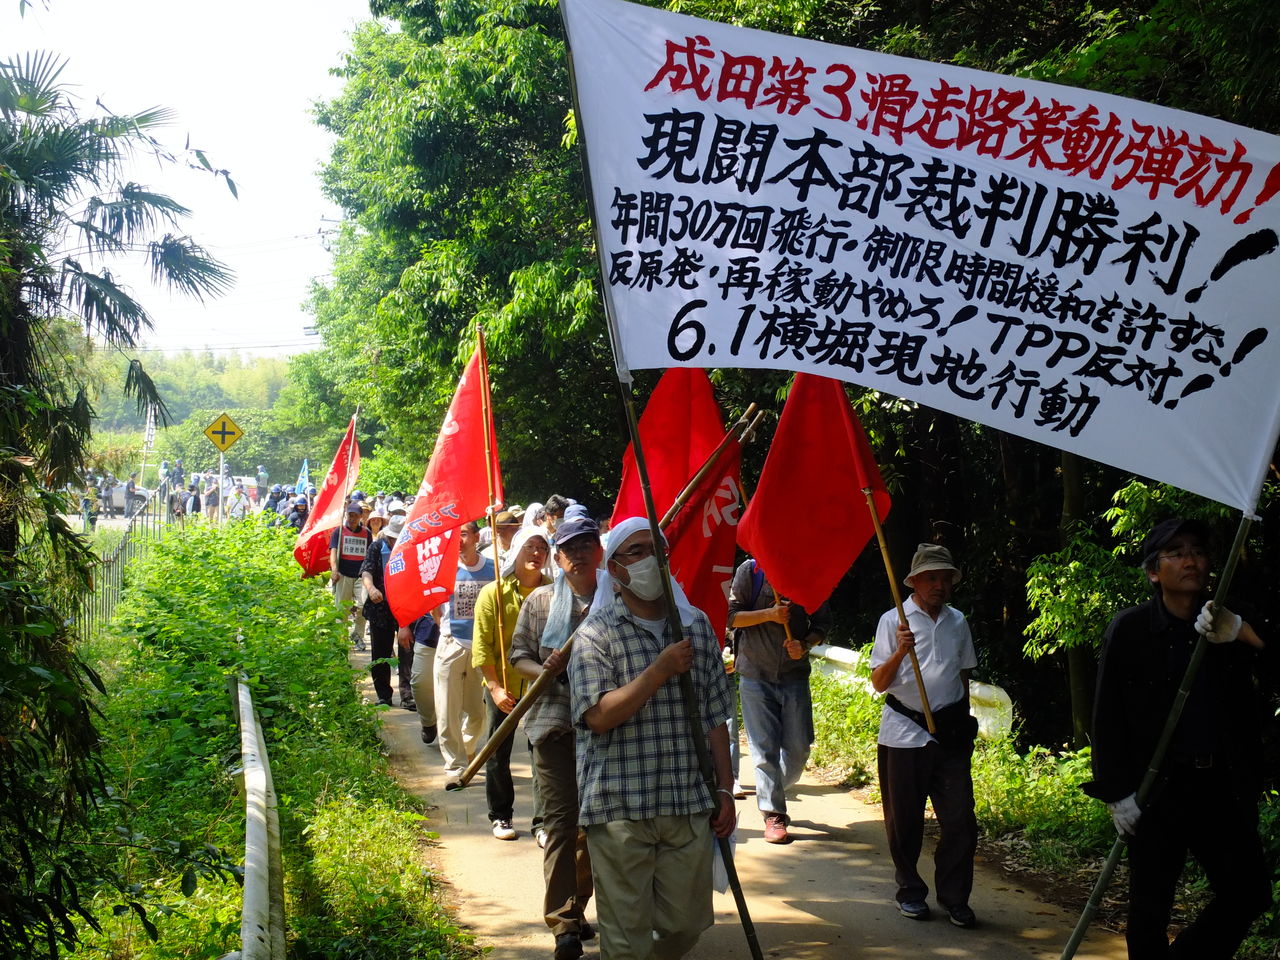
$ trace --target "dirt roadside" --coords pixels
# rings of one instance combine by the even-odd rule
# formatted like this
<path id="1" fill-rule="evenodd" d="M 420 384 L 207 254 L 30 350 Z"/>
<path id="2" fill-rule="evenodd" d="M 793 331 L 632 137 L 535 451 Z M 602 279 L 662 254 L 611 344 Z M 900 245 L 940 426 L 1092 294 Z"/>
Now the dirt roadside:
<path id="1" fill-rule="evenodd" d="M 847 788 L 820 783 L 806 775 L 789 800 L 794 842 L 784 846 L 763 843 L 760 818 L 752 796 L 738 803 L 740 819 L 736 862 L 763 955 L 780 960 L 841 960 L 848 957 L 894 960 L 934 957 L 952 960 L 1057 960 L 1077 917 L 1039 898 L 980 861 L 971 905 L 981 919 L 978 930 L 955 929 L 936 910 L 930 922 L 906 921 L 892 908 L 892 865 L 886 849 L 879 807 L 866 804 Z M 438 748 L 421 743 L 418 715 L 397 707 L 382 711 L 382 734 L 395 773 L 405 787 L 430 805 L 431 828 L 441 836 L 429 856 L 446 885 L 445 897 L 460 923 L 471 930 L 493 960 L 516 960 L 551 955 L 553 939 L 541 920 L 542 854 L 530 834 L 531 792 L 528 748 L 521 734 L 513 751 L 512 767 L 516 785 L 516 841 L 494 840 L 487 817 L 482 774 L 463 791 L 445 792 Z M 731 895 L 715 895 L 716 925 L 704 935 L 691 956 L 704 960 L 736 960 L 750 956 Z M 1080 960 L 1125 960 L 1123 937 L 1095 928 L 1077 954 Z M 352 654 L 353 667 L 368 665 L 367 654 Z M 588 959 L 598 956 L 597 941 L 586 944 Z M 752 780 L 750 765 L 744 755 L 743 783 Z M 365 679 L 366 695 L 372 699 L 372 686 Z"/>

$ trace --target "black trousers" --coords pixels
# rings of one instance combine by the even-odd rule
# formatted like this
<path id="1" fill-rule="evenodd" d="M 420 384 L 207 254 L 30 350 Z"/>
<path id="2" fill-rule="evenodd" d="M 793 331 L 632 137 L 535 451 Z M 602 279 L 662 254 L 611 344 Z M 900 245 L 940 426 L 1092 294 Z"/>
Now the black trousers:
<path id="1" fill-rule="evenodd" d="M 515 789 L 510 767 L 510 758 L 517 735 L 513 732 L 485 763 L 485 786 L 489 820 L 512 820 L 514 816 Z M 488 720 L 486 740 L 490 739 L 508 715 L 496 707 L 487 689 L 483 692 Z M 543 817 L 541 794 L 538 779 L 535 774 L 532 778 L 533 809 L 532 826 L 535 830 L 542 825 Z M 532 764 L 532 747 L 529 749 Z"/>
<path id="2" fill-rule="evenodd" d="M 970 766 L 971 749 L 945 750 L 934 741 L 921 748 L 878 747 L 878 771 L 888 843 L 895 870 L 898 903 L 926 900 L 930 890 L 917 869 L 923 841 L 925 803 L 930 799 L 942 833 L 935 852 L 934 882 L 937 902 L 944 907 L 967 906 L 973 883 L 973 868 L 977 831 Z"/>
<path id="3" fill-rule="evenodd" d="M 1271 903 L 1271 878 L 1258 833 L 1258 800 L 1251 790 L 1237 791 L 1224 771 L 1180 766 L 1170 761 L 1169 778 L 1148 805 L 1129 844 L 1130 870 L 1130 900 L 1126 933 L 1130 960 L 1184 960 L 1230 960 L 1254 921 Z M 1206 909 L 1169 945 L 1167 931 L 1176 885 L 1185 865 L 1188 852 L 1201 864 L 1214 895 Z"/>
<path id="4" fill-rule="evenodd" d="M 395 638 L 397 630 L 396 626 L 377 626 L 370 621 L 369 628 L 371 651 L 371 673 L 377 701 L 390 704 L 392 700 L 391 669 L 390 664 L 378 662 L 395 656 Z"/>

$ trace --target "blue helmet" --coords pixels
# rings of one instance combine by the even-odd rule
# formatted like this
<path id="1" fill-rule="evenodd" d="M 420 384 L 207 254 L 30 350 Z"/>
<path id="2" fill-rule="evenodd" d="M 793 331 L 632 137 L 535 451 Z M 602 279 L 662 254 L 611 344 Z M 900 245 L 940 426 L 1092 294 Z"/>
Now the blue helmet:
<path id="1" fill-rule="evenodd" d="M 272 485 L 270 493 L 274 494 L 278 494 L 282 493 L 282 485 L 277 483 Z"/>

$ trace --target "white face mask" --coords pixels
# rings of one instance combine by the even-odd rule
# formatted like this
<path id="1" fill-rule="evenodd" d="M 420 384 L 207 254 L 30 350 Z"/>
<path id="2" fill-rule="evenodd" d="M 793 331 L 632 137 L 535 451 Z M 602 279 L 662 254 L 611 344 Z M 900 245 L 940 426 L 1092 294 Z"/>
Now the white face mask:
<path id="1" fill-rule="evenodd" d="M 647 601 L 653 601 L 662 596 L 664 592 L 662 576 L 657 557 L 651 555 L 626 567 L 630 579 L 627 588 L 638 597 Z"/>

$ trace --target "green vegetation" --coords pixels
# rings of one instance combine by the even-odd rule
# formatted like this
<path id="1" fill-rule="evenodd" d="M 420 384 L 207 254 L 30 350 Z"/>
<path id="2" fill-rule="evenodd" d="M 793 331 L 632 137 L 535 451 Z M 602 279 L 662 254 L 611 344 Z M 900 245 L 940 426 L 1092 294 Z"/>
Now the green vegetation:
<path id="1" fill-rule="evenodd" d="M 232 280 L 224 267 L 181 231 L 188 210 L 172 198 L 126 179 L 126 161 L 140 154 L 162 166 L 183 162 L 155 139 L 155 131 L 172 117 L 159 107 L 133 115 L 110 114 L 99 101 L 88 114 L 58 81 L 63 64 L 47 53 L 0 61 L 0 678 L 0 873 L 0 956 L 53 955 L 75 943 L 78 927 L 96 922 L 87 904 L 90 889 L 119 884 L 123 910 L 139 898 L 99 855 L 100 844 L 68 844 L 67 837 L 82 832 L 94 807 L 110 801 L 91 698 L 102 683 L 75 651 L 74 614 L 90 582 L 94 553 L 62 515 L 77 510 L 52 491 L 78 487 L 87 454 L 93 411 L 89 387 L 76 376 L 83 367 L 83 340 L 93 337 L 125 356 L 151 322 L 145 308 L 129 294 L 126 276 L 140 265 L 173 291 L 199 298 L 223 292 Z M 124 392 L 143 408 L 163 409 L 154 385 L 136 359 L 127 359 Z"/>
<path id="2" fill-rule="evenodd" d="M 105 836 L 115 867 L 145 902 L 148 915 L 117 910 L 85 944 L 87 954 L 124 958 L 216 957 L 238 947 L 241 892 L 231 869 L 242 857 L 244 810 L 233 772 L 239 761 L 239 739 L 226 678 L 247 674 L 265 730 L 280 808 L 288 901 L 286 916 L 294 956 L 336 958 L 464 957 L 474 954 L 465 938 L 435 904 L 432 876 L 422 867 L 422 846 L 430 838 L 419 805 L 394 783 L 380 750 L 373 710 L 359 701 L 345 656 L 346 642 L 329 598 L 315 582 L 300 581 L 291 554 L 292 536 L 252 521 L 217 529 L 200 527 L 172 533 L 131 570 L 129 588 L 108 636 L 90 651 L 112 693 L 103 702 L 102 732 L 112 801 L 101 809 L 85 839 L 102 845 Z M 102 918 L 112 914 L 115 898 L 105 890 L 92 907 Z M 153 924 L 159 940 L 151 941 L 146 925 Z"/>

